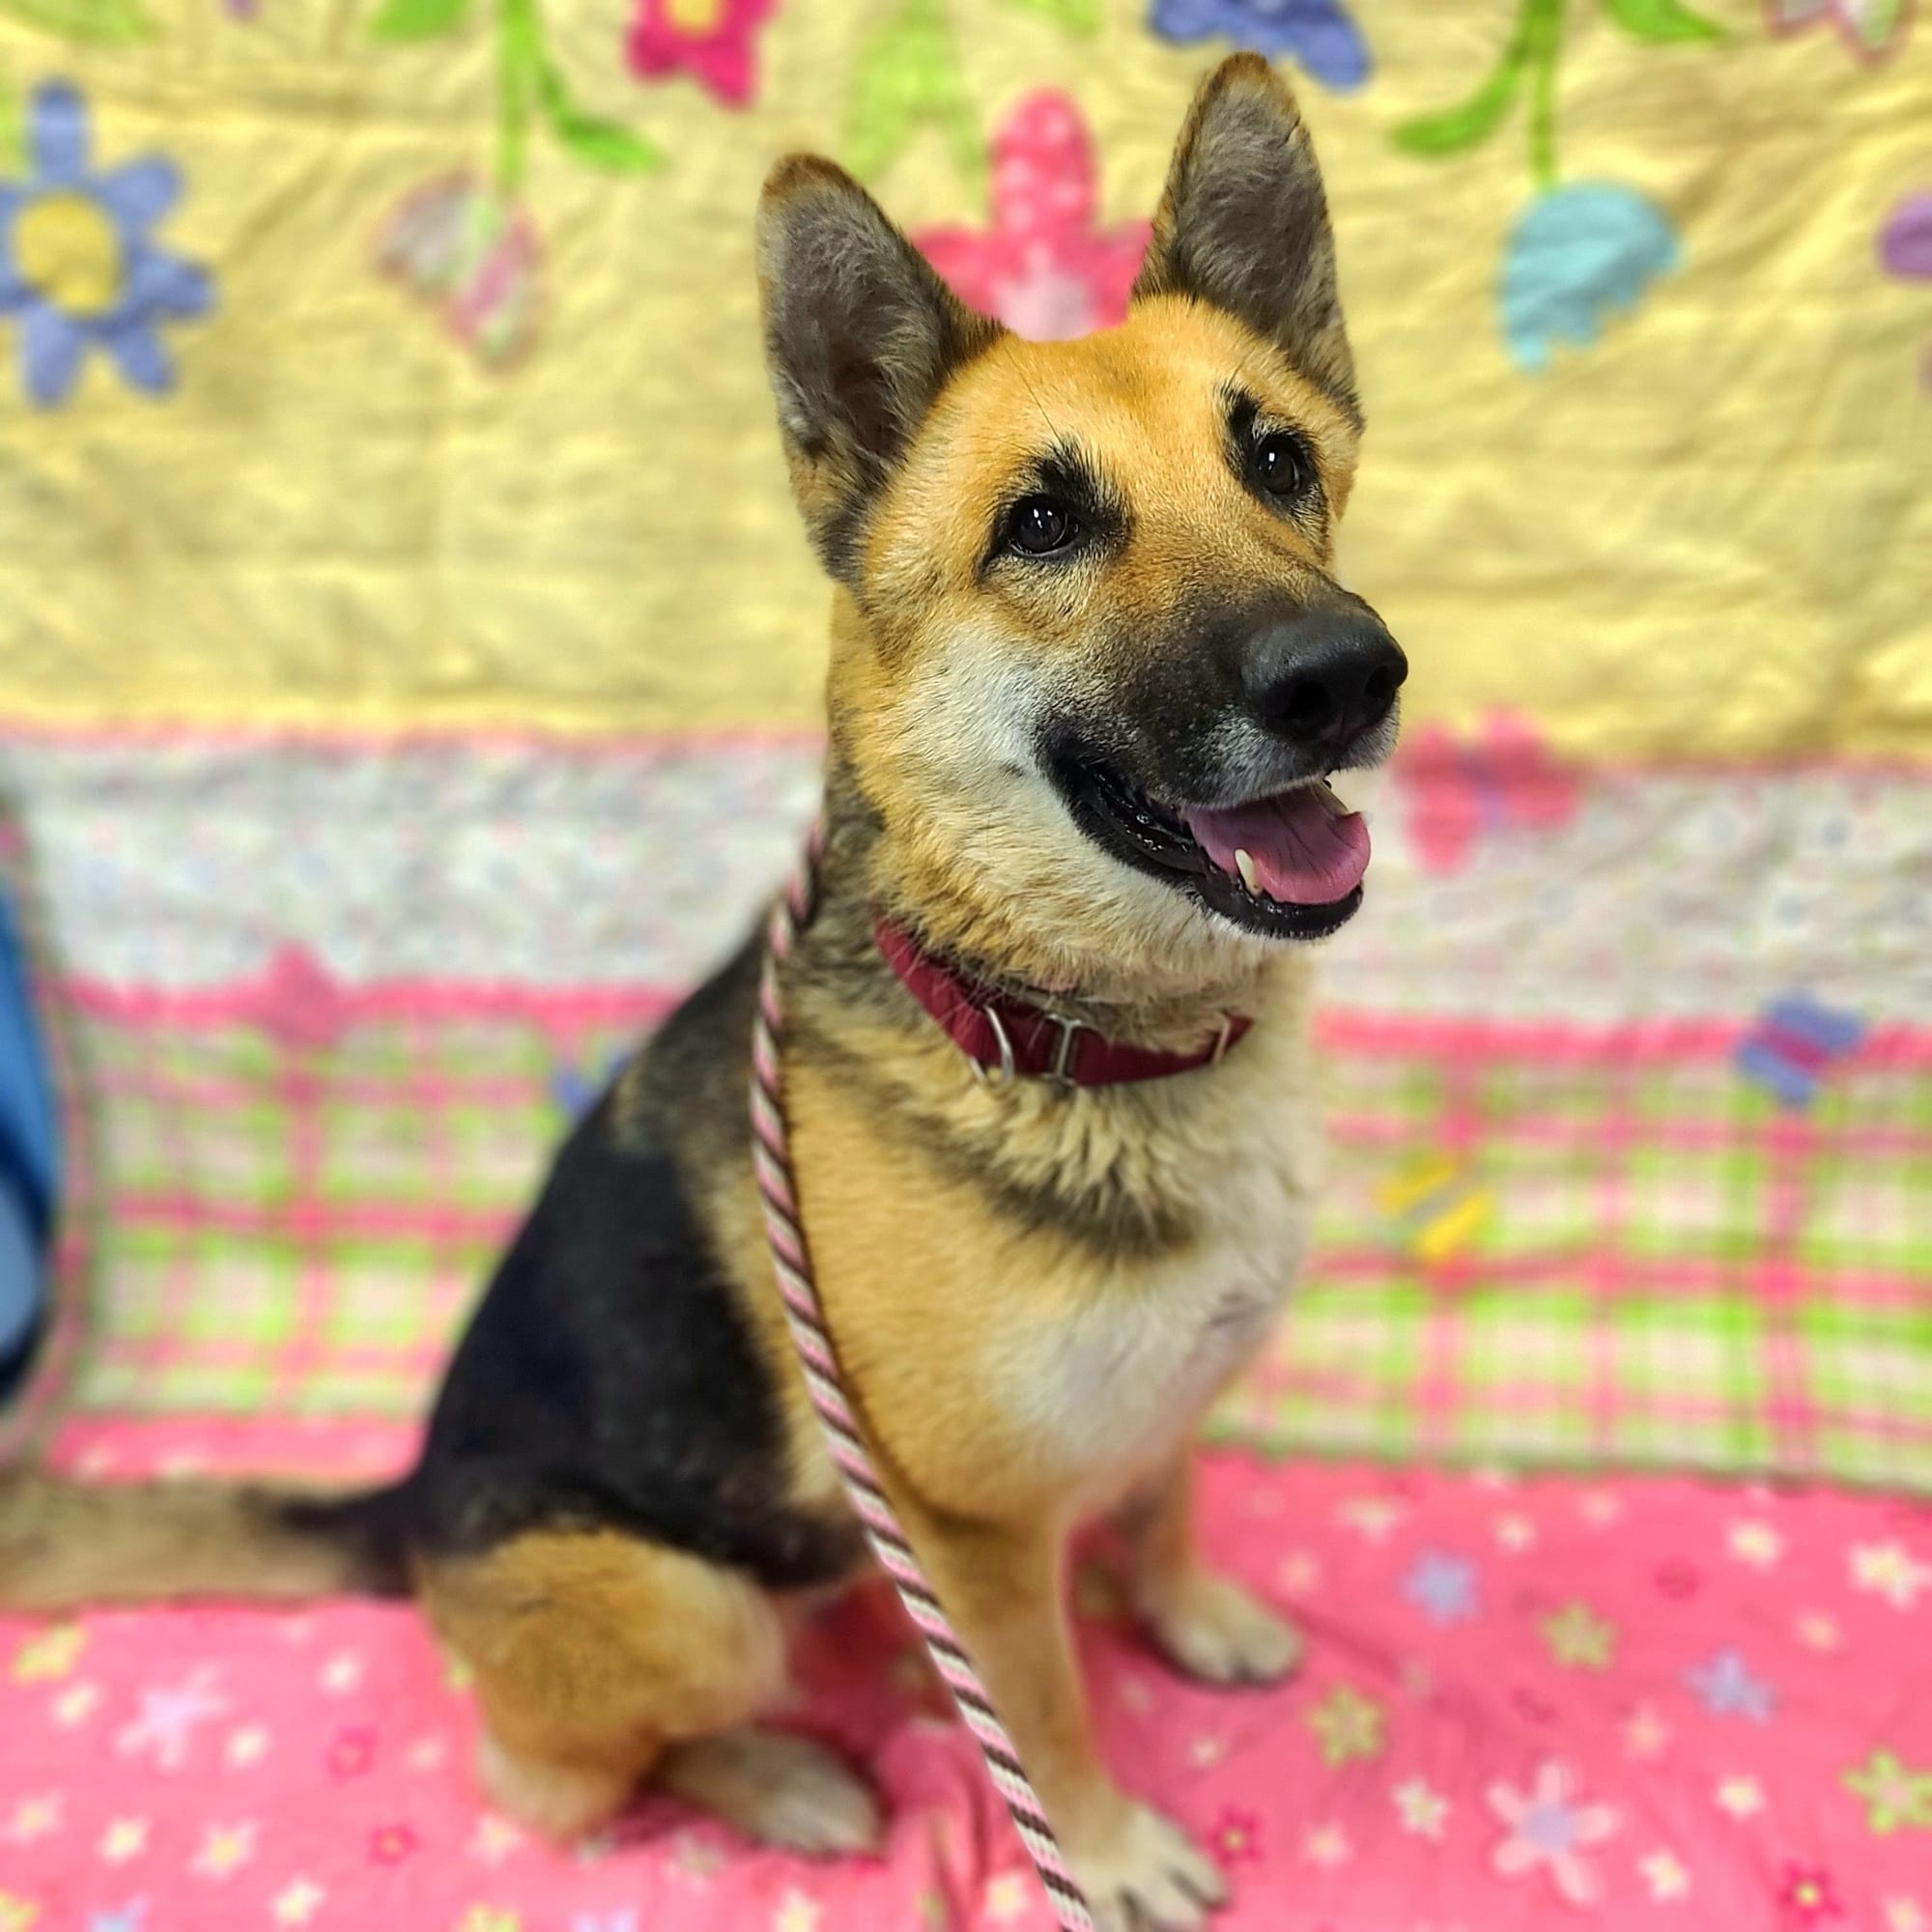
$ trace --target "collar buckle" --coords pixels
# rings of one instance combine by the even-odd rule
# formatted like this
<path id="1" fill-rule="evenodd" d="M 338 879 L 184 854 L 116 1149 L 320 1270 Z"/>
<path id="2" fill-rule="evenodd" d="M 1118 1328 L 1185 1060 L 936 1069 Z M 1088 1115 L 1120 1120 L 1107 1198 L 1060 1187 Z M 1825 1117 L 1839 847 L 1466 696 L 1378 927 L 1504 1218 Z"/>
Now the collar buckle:
<path id="1" fill-rule="evenodd" d="M 1079 1036 L 1088 1030 L 1081 1022 L 1048 1011 L 1043 1014 L 1059 1031 L 1051 1061 L 1043 1077 L 1064 1092 L 1069 1092 L 1077 1085 L 1072 1072 L 1072 1063 Z"/>

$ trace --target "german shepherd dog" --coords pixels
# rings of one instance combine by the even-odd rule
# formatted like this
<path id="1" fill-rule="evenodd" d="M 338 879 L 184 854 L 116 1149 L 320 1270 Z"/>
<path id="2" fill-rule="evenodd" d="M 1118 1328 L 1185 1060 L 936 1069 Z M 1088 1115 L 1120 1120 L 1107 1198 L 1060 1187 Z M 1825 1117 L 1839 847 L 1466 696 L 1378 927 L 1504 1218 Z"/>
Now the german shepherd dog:
<path id="1" fill-rule="evenodd" d="M 1120 1789 L 1097 1754 L 1063 1605 L 1068 1534 L 1109 1512 L 1122 1523 L 1132 1601 L 1154 1646 L 1191 1676 L 1229 1686 L 1278 1679 L 1297 1661 L 1293 1632 L 1198 1556 L 1190 1522 L 1189 1433 L 1269 1329 L 1303 1250 L 1320 1173 L 1307 948 L 1357 910 L 1369 842 L 1324 780 L 1388 754 L 1406 661 L 1373 611 L 1336 583 L 1331 561 L 1362 430 L 1322 187 L 1305 124 L 1268 65 L 1244 54 L 1208 78 L 1186 118 L 1125 324 L 1076 343 L 1027 343 L 962 306 L 860 186 L 824 158 L 789 157 L 766 183 L 756 229 L 765 339 L 789 474 L 810 537 L 834 582 L 825 844 L 817 913 L 784 969 L 785 1086 L 796 1175 L 828 1323 L 884 1483 L 926 1574 L 979 1666 L 1102 1926 L 1197 1927 L 1224 1893 L 1215 1864 L 1174 1824 Z M 570 1137 L 452 1360 L 417 1467 L 390 1489 L 347 1498 L 200 1482 L 92 1489 L 21 1472 L 0 1490 L 0 1606 L 36 1612 L 108 1600 L 409 1590 L 472 1674 L 484 1722 L 481 1780 L 504 1811 L 559 1838 L 599 1827 L 647 1779 L 772 1842 L 831 1854 L 872 1844 L 880 1822 L 867 1784 L 823 1749 L 757 1723 L 781 1689 L 791 1605 L 861 1572 L 867 1552 L 810 1408 L 774 1284 L 753 1173 L 746 1096 L 760 947 L 752 943 L 671 1016 Z M 959 1013 L 997 1034 L 998 1052 L 961 1050 Z"/>

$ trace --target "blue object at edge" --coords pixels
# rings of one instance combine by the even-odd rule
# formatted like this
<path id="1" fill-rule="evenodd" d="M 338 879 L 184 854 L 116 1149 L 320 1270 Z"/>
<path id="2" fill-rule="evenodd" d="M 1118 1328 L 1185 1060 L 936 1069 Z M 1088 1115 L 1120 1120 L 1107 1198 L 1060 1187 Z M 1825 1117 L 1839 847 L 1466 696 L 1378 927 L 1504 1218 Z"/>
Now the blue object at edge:
<path id="1" fill-rule="evenodd" d="M 10 901 L 0 895 L 0 1394 L 10 1371 L 16 1370 L 44 1314 L 47 1293 L 45 1258 L 59 1190 L 60 1163 L 53 1090 L 42 1038 L 34 1019 L 24 951 Z"/>

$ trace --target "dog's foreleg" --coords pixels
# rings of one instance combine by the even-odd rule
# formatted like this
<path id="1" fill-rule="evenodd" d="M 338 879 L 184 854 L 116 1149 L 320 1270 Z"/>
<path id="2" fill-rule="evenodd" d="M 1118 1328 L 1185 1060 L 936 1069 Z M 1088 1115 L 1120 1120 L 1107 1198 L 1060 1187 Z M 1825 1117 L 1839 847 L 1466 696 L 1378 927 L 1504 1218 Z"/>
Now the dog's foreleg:
<path id="1" fill-rule="evenodd" d="M 1071 1642 L 1062 1585 L 1064 1539 L 1057 1527 L 1009 1528 L 931 1517 L 902 1505 L 901 1520 L 930 1581 L 984 1683 L 1102 1932 L 1147 1926 L 1158 1932 L 1193 1932 L 1226 1894 L 1220 1871 L 1177 1825 L 1119 1790 L 1099 1760 Z"/>
<path id="2" fill-rule="evenodd" d="M 1130 1595 L 1136 1611 L 1153 1643 L 1175 1667 L 1195 1678 L 1217 1684 L 1272 1682 L 1287 1674 L 1299 1660 L 1302 1645 L 1295 1631 L 1239 1585 L 1210 1570 L 1202 1558 L 1195 1522 L 1193 1456 L 1183 1448 L 1151 1485 L 1122 1511 L 1121 1523 L 1131 1552 Z"/>

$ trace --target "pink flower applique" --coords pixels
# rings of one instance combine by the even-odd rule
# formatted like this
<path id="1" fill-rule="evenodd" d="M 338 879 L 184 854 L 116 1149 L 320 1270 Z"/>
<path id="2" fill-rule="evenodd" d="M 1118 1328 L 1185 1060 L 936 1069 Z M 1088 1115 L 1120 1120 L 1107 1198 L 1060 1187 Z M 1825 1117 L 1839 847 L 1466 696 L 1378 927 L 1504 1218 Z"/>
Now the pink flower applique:
<path id="1" fill-rule="evenodd" d="M 414 1853 L 419 1843 L 418 1834 L 407 1824 L 395 1824 L 373 1829 L 368 1837 L 368 1854 L 372 1862 L 385 1866 L 399 1865 Z"/>
<path id="2" fill-rule="evenodd" d="M 1499 711 L 1487 718 L 1472 736 L 1463 740 L 1441 724 L 1424 724 L 1410 735 L 1397 769 L 1406 794 L 1407 834 L 1422 866 L 1433 871 L 1449 874 L 1463 867 L 1480 835 L 1509 829 L 1548 831 L 1568 823 L 1578 808 L 1581 787 L 1577 776 L 1555 758 L 1533 725 L 1514 714 Z"/>
<path id="3" fill-rule="evenodd" d="M 1776 1895 L 1786 1924 L 1805 1928 L 1805 1932 L 1845 1917 L 1831 1873 L 1823 1868 L 1787 1861 Z"/>
<path id="4" fill-rule="evenodd" d="M 1231 1806 L 1223 1811 L 1212 1831 L 1209 1841 L 1218 1860 L 1224 1866 L 1257 1861 L 1261 1856 L 1261 1824 L 1257 1815 L 1251 1811 Z"/>
<path id="5" fill-rule="evenodd" d="M 676 72 L 689 72 L 720 100 L 738 108 L 750 103 L 756 86 L 755 36 L 774 10 L 775 0 L 639 0 L 627 37 L 626 51 L 629 68 L 640 80 L 658 80 Z"/>
<path id="6" fill-rule="evenodd" d="M 1548 1760 L 1540 1767 L 1527 1795 L 1499 1781 L 1489 1788 L 1489 1804 L 1510 1830 L 1492 1853 L 1493 1869 L 1506 1878 L 1523 1877 L 1541 1868 L 1547 1870 L 1559 1895 L 1574 1906 L 1590 1907 L 1602 1901 L 1602 1883 L 1594 1866 L 1580 1855 L 1583 1848 L 1610 1837 L 1619 1828 L 1618 1814 L 1608 1805 L 1576 1804 L 1574 1773 L 1560 1761 Z"/>
<path id="7" fill-rule="evenodd" d="M 1654 1574 L 1655 1586 L 1662 1594 L 1675 1601 L 1686 1601 L 1695 1596 L 1701 1587 L 1701 1577 L 1697 1568 L 1682 1558 L 1670 1558 L 1660 1564 Z"/>
<path id="8" fill-rule="evenodd" d="M 1146 219 L 1096 227 L 1096 170 L 1093 142 L 1075 102 L 1064 93 L 1047 90 L 1022 99 L 1003 125 L 993 141 L 993 225 L 983 231 L 953 227 L 927 230 L 914 239 L 964 300 L 1031 340 L 1065 340 L 1122 323 L 1151 227 Z"/>

